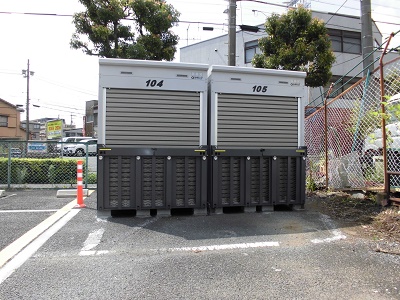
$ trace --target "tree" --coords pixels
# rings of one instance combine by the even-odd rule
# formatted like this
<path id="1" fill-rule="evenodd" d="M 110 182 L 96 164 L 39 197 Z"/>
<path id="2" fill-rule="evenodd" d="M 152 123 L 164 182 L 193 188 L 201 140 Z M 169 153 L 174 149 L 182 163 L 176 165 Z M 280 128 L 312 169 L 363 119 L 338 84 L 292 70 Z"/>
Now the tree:
<path id="1" fill-rule="evenodd" d="M 178 40 L 178 36 L 173 34 L 170 30 L 173 25 L 178 22 L 180 13 L 163 0 L 79 0 L 86 8 L 86 12 L 81 12 L 74 14 L 73 20 L 76 30 L 72 37 L 70 44 L 72 49 L 82 49 L 85 54 L 92 55 L 96 55 L 101 57 L 116 58 L 128 58 L 152 60 L 166 60 L 171 61 L 174 57 Z"/>
<path id="2" fill-rule="evenodd" d="M 325 86 L 329 81 L 332 75 L 330 70 L 335 59 L 325 25 L 322 21 L 311 17 L 311 11 L 300 6 L 296 9 L 291 9 L 286 14 L 280 15 L 274 14 L 266 19 L 265 30 L 268 36 L 259 39 L 259 44 L 262 54 L 256 54 L 252 61 L 253 66 L 260 68 L 281 69 L 307 72 L 307 76 L 305 80 L 307 86 L 315 87 L 320 86 Z"/>

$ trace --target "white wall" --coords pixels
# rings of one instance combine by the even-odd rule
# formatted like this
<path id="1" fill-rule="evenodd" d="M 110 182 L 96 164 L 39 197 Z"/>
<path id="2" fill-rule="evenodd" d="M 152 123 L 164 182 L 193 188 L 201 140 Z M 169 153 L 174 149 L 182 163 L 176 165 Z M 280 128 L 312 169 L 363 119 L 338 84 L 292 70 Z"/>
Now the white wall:
<path id="1" fill-rule="evenodd" d="M 227 65 L 228 41 L 228 34 L 222 36 L 184 47 L 180 49 L 180 62 L 203 63 L 211 65 Z M 361 55 L 348 53 L 334 52 L 336 59 L 332 68 L 332 74 L 335 76 L 342 76 L 346 74 L 351 77 L 356 76 L 360 78 L 364 76 L 361 72 L 363 68 Z M 350 31 L 361 32 L 361 22 L 360 17 L 335 14 L 333 19 L 333 14 L 313 11 L 312 16 L 325 21 L 327 28 Z M 266 35 L 263 30 L 257 33 L 238 31 L 236 34 L 236 66 L 241 66 L 252 67 L 251 63 L 246 64 L 244 56 L 244 47 L 246 42 L 253 41 L 258 39 Z M 380 46 L 382 42 L 382 35 L 374 22 L 373 24 L 373 36 Z M 315 89 L 310 89 L 309 95 L 310 101 L 320 94 L 320 88 Z M 389 61 L 398 55 L 390 53 L 384 57 L 384 61 Z M 374 58 L 380 58 L 381 52 L 375 52 Z M 379 60 L 374 66 L 375 68 L 379 65 Z M 259 25 L 260 29 L 264 25 Z"/>

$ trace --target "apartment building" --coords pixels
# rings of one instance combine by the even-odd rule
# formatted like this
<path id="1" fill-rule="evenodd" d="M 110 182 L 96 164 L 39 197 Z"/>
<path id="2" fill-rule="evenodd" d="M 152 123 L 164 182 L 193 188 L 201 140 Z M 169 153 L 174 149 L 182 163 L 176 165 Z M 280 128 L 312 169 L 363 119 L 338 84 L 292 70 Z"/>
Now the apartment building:
<path id="1" fill-rule="evenodd" d="M 362 64 L 355 67 L 362 59 L 361 21 L 359 16 L 336 14 L 324 12 L 312 11 L 312 16 L 319 19 L 323 20 L 326 24 L 336 59 L 332 67 L 332 75 L 331 82 L 335 82 L 344 75 L 343 83 L 350 81 L 341 88 L 343 91 L 363 77 L 362 70 Z M 221 36 L 180 48 L 180 61 L 191 63 L 204 63 L 212 65 L 228 65 L 228 35 L 226 34 Z M 240 30 L 236 32 L 236 66 L 247 67 L 252 67 L 251 61 L 255 54 L 260 52 L 258 45 L 258 39 L 267 35 L 264 31 L 254 32 Z M 382 43 L 382 35 L 374 21 L 373 24 L 373 30 L 374 46 L 379 47 Z M 310 88 L 308 95 L 309 102 L 318 97 L 325 90 L 330 86 L 325 87 L 315 88 Z M 381 55 L 381 52 L 375 52 L 374 57 L 377 58 Z M 387 55 L 386 60 L 393 58 L 393 55 Z M 258 26 L 263 29 L 264 24 Z"/>

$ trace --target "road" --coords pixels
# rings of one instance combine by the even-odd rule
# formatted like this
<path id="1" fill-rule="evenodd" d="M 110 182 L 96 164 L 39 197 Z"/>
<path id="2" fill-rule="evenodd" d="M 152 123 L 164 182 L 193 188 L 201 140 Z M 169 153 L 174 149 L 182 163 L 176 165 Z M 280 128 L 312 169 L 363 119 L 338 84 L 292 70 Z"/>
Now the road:
<path id="1" fill-rule="evenodd" d="M 371 243 L 345 234 L 350 228 L 340 228 L 326 216 L 308 209 L 301 211 L 280 211 L 261 213 L 226 214 L 206 216 L 195 216 L 98 218 L 95 208 L 96 193 L 85 199 L 86 209 L 70 209 L 72 199 L 57 199 L 54 191 L 8 191 L 7 198 L 0 198 L 0 238 L 1 244 L 0 261 L 9 245 L 30 230 L 45 222 L 48 228 L 32 240 L 28 233 L 23 239 L 27 243 L 22 250 L 0 269 L 0 299 L 226 299 L 400 299 L 400 257 L 373 251 Z M 57 214 L 61 215 L 51 226 L 48 219 Z"/>

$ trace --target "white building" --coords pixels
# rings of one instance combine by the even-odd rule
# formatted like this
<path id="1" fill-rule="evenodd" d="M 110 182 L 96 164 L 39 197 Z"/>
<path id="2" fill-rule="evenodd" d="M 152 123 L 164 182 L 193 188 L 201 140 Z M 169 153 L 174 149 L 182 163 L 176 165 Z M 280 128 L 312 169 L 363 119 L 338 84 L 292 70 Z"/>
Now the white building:
<path id="1" fill-rule="evenodd" d="M 336 59 L 332 67 L 332 75 L 331 82 L 335 82 L 344 75 L 343 82 L 351 81 L 340 89 L 344 90 L 363 77 L 362 71 L 363 67 L 362 63 L 353 69 L 362 60 L 361 23 L 361 17 L 313 11 L 311 15 L 324 21 L 328 29 L 328 33 L 332 42 L 332 46 Z M 227 65 L 228 57 L 228 35 L 226 34 L 221 36 L 205 41 L 184 47 L 180 49 L 180 62 L 203 63 L 213 65 Z M 236 32 L 236 66 L 241 66 L 252 67 L 251 61 L 255 53 L 261 53 L 258 44 L 258 39 L 267 35 L 262 28 L 260 32 L 248 32 L 240 30 Z M 373 21 L 373 28 L 374 47 L 379 47 L 382 43 L 382 35 Z M 322 88 L 310 89 L 309 96 L 309 102 L 318 97 L 322 93 Z M 374 58 L 379 58 L 382 52 L 374 52 Z M 393 55 L 387 55 L 385 62 L 393 57 Z M 263 23 L 258 27 L 264 28 Z M 378 61 L 374 66 L 378 67 Z M 353 77 L 357 78 L 351 79 Z"/>

